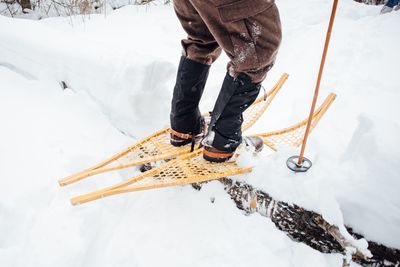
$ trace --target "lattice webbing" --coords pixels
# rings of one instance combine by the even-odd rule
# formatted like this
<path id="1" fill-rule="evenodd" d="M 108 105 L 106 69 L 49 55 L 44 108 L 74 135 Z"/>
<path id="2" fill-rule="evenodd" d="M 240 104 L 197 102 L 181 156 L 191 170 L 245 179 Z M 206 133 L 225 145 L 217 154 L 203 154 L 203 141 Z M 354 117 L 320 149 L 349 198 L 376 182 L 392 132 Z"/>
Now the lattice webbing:
<path id="1" fill-rule="evenodd" d="M 305 125 L 301 127 L 294 130 L 293 131 L 281 134 L 272 135 L 267 137 L 262 137 L 265 144 L 272 148 L 272 149 L 277 150 L 281 146 L 291 146 L 295 147 L 299 146 L 302 142 L 306 127 Z"/>
<path id="2" fill-rule="evenodd" d="M 150 139 L 137 148 L 132 150 L 126 155 L 122 157 L 118 160 L 121 164 L 128 164 L 136 161 L 139 159 L 144 159 L 150 157 L 152 157 L 163 154 L 175 154 L 179 155 L 180 153 L 190 151 L 190 146 L 175 147 L 170 144 L 169 130 L 165 132 Z"/>
<path id="3" fill-rule="evenodd" d="M 250 167 L 245 169 L 240 167 L 235 162 L 219 163 L 213 163 L 205 161 L 202 157 L 201 150 L 186 158 L 177 160 L 169 164 L 168 163 L 161 167 L 159 169 L 156 173 L 150 173 L 146 177 L 142 176 L 142 180 L 136 182 L 125 188 L 128 190 L 136 190 L 136 189 L 150 186 L 159 187 L 167 184 L 170 185 L 171 183 L 178 184 L 185 184 L 203 181 L 216 179 L 237 174 L 251 171 Z M 120 189 L 123 187 L 115 188 L 116 189 Z"/>
<path id="4" fill-rule="evenodd" d="M 302 143 L 304 136 L 306 128 L 307 123 L 308 119 L 304 119 L 304 120 L 288 128 L 282 130 L 264 134 L 257 135 L 263 138 L 264 143 L 270 147 L 274 150 L 277 150 L 279 146 L 284 146 L 282 145 L 297 147 Z M 331 93 L 325 100 L 314 114 L 312 120 L 310 130 L 311 131 L 313 130 L 321 118 L 325 113 L 334 100 L 336 96 L 335 94 Z"/>

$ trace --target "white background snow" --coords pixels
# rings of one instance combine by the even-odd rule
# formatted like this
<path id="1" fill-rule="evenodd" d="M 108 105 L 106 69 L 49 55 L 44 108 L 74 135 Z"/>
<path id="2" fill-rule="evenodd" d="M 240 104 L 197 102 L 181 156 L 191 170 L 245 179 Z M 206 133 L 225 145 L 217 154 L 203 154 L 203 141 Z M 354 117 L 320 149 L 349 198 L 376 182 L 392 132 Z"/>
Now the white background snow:
<path id="1" fill-rule="evenodd" d="M 207 183 L 199 193 L 188 186 L 140 192 L 113 197 L 76 207 L 70 205 L 69 198 L 122 180 L 137 173 L 136 169 L 102 175 L 65 188 L 59 188 L 57 180 L 91 165 L 135 142 L 139 138 L 167 125 L 171 95 L 181 50 L 179 40 L 185 37 L 171 6 L 152 5 L 148 6 L 127 6 L 105 15 L 93 15 L 88 18 L 52 18 L 39 21 L 12 19 L 0 16 L 0 266 L 274 266 L 340 266 L 342 257 L 338 255 L 324 255 L 304 245 L 292 241 L 266 218 L 256 215 L 246 216 L 238 210 L 218 181 Z M 315 164 L 307 174 L 294 174 L 285 167 L 286 158 L 299 150 L 285 149 L 269 157 L 262 155 L 253 174 L 238 178 L 266 191 L 276 199 L 290 202 L 321 213 L 325 219 L 342 227 L 346 224 L 369 239 L 390 246 L 400 248 L 400 147 L 399 86 L 400 64 L 400 12 L 379 16 L 380 7 L 361 5 L 349 0 L 342 0 L 339 5 L 320 95 L 320 101 L 331 91 L 338 94 L 338 98 L 312 134 L 306 154 Z M 283 72 L 289 72 L 290 78 L 260 122 L 252 130 L 253 134 L 285 127 L 302 119 L 308 114 L 331 7 L 331 1 L 309 0 L 302 1 L 280 0 L 277 4 L 281 13 L 284 38 L 276 64 L 263 85 L 269 89 Z M 223 56 L 213 65 L 201 106 L 205 111 L 212 108 L 225 72 L 227 58 Z M 65 81 L 70 88 L 62 90 L 59 81 Z"/>

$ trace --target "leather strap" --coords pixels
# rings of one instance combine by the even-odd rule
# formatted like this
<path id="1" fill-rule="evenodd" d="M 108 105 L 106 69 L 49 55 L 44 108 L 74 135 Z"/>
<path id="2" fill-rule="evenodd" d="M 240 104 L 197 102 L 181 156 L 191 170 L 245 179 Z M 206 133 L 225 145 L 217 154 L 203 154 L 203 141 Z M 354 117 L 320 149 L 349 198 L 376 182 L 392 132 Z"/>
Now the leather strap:
<path id="1" fill-rule="evenodd" d="M 213 152 L 205 150 L 204 149 L 203 154 L 209 157 L 218 158 L 228 158 L 233 156 L 234 154 L 235 153 L 219 152 Z"/>
<path id="2" fill-rule="evenodd" d="M 170 133 L 177 137 L 179 137 L 185 139 L 192 139 L 193 136 L 189 134 L 184 134 L 176 131 L 172 129 L 170 129 Z"/>

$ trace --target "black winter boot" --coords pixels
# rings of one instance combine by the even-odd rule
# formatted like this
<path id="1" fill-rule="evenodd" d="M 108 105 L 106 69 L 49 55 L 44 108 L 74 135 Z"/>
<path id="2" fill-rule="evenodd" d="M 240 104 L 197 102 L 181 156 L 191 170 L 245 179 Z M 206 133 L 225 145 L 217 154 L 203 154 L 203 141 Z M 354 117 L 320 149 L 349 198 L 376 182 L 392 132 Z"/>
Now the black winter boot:
<path id="1" fill-rule="evenodd" d="M 170 116 L 171 130 L 171 144 L 175 146 L 181 146 L 192 142 L 193 138 L 203 132 L 203 120 L 198 106 L 204 90 L 210 67 L 211 66 L 199 63 L 185 57 L 181 57 L 177 75 L 176 83 L 174 89 Z"/>
<path id="2" fill-rule="evenodd" d="M 241 126 L 243 122 L 243 112 L 256 100 L 262 84 L 256 84 L 252 83 L 250 78 L 246 75 L 242 74 L 235 79 L 228 74 L 226 74 L 221 90 L 213 110 L 209 131 L 203 142 L 205 149 L 203 156 L 208 161 L 222 162 L 227 160 L 231 157 L 238 146 L 243 142 L 247 146 L 254 146 L 255 151 L 259 152 L 262 148 L 262 140 L 259 138 L 252 138 L 244 140 L 242 138 Z"/>

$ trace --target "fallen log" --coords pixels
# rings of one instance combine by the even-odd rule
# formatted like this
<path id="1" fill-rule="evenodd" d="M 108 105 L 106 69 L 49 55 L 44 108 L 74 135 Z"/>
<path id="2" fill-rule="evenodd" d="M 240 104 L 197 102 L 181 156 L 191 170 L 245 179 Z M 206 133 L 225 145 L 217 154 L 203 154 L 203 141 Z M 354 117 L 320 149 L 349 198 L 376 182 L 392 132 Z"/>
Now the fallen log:
<path id="1" fill-rule="evenodd" d="M 284 232 L 293 240 L 297 242 L 301 242 L 323 253 L 337 253 L 346 254 L 346 247 L 350 247 L 349 241 L 344 238 L 337 227 L 326 222 L 321 215 L 314 212 L 306 210 L 296 205 L 275 200 L 266 193 L 256 189 L 245 183 L 234 181 L 228 178 L 224 178 L 219 180 L 224 186 L 225 191 L 228 193 L 238 208 L 248 213 L 257 212 L 263 216 L 268 217 L 276 226 L 280 230 Z M 400 267 L 400 250 L 394 248 L 390 248 L 378 243 L 367 240 L 369 246 L 368 248 L 374 256 L 371 258 L 365 258 L 359 250 L 354 254 L 352 260 L 365 267 Z M 355 232 L 349 227 L 348 232 L 358 239 L 363 237 Z M 194 184 L 193 187 L 199 190 L 201 189 L 201 184 Z M 344 260 L 343 266 L 349 266 Z"/>

